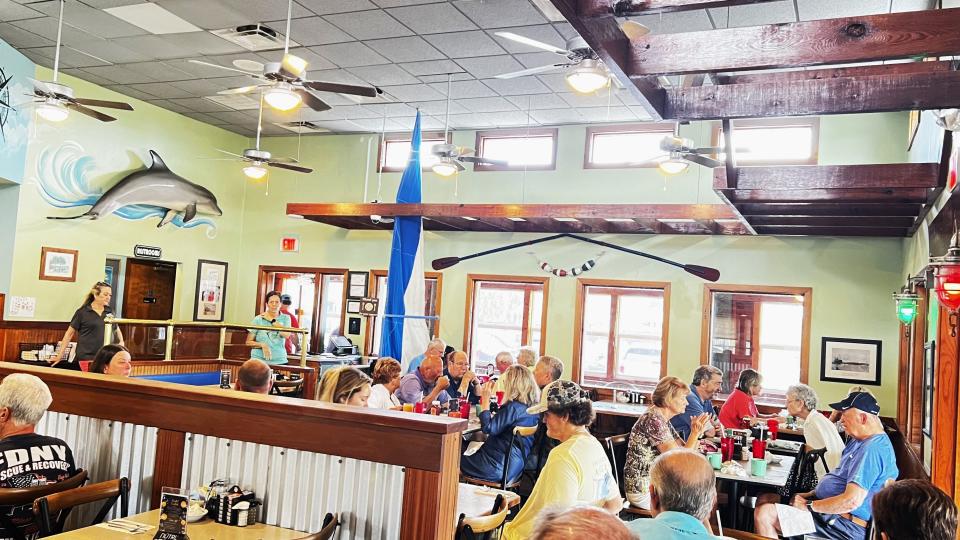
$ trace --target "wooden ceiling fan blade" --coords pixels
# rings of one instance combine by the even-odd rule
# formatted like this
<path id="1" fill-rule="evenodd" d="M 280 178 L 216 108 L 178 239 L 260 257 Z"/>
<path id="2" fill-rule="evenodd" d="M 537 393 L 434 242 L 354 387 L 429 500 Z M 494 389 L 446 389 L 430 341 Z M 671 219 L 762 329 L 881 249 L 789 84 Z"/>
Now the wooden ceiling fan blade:
<path id="1" fill-rule="evenodd" d="M 319 112 L 330 110 L 331 106 L 307 90 L 302 88 L 294 90 L 302 98 L 304 103 L 313 110 Z"/>
<path id="2" fill-rule="evenodd" d="M 89 116 L 101 121 L 106 122 L 116 121 L 116 118 L 76 103 L 65 103 L 64 106 L 79 113 Z"/>
<path id="3" fill-rule="evenodd" d="M 382 90 L 374 86 L 356 85 L 332 82 L 307 80 L 309 81 L 302 81 L 302 85 L 313 90 L 375 98 L 382 94 Z"/>
<path id="4" fill-rule="evenodd" d="M 683 158 L 694 163 L 710 168 L 714 168 L 723 166 L 725 164 L 723 162 L 704 156 L 696 154 L 688 154 L 684 153 Z"/>
<path id="5" fill-rule="evenodd" d="M 302 173 L 309 173 L 313 172 L 313 169 L 305 167 L 284 163 L 279 163 L 271 160 L 266 162 L 269 166 L 273 167 L 280 168 Z"/>
<path id="6" fill-rule="evenodd" d="M 132 105 L 124 102 L 101 100 L 82 98 L 74 98 L 72 101 L 81 105 L 116 109 L 132 111 L 133 109 Z"/>
<path id="7" fill-rule="evenodd" d="M 284 163 L 295 164 L 300 162 L 297 159 L 288 157 L 270 157 L 270 161 L 278 163 Z"/>

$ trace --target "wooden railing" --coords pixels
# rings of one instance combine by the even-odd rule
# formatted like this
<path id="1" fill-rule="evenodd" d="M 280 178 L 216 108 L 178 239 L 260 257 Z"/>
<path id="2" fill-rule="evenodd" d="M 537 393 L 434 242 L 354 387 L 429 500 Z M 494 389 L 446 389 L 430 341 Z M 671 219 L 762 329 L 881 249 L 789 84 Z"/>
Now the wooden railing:
<path id="1" fill-rule="evenodd" d="M 132 361 L 131 376 L 199 373 L 208 372 L 217 372 L 228 368 L 231 372 L 231 380 L 236 382 L 239 369 L 243 362 L 241 360 L 173 360 L 151 361 Z M 303 387 L 302 394 L 305 399 L 315 399 L 317 390 L 319 370 L 313 367 L 305 367 L 279 364 L 270 366 L 273 371 L 303 379 Z"/>
<path id="2" fill-rule="evenodd" d="M 404 540 L 450 539 L 454 534 L 460 457 L 460 432 L 466 428 L 466 420 L 361 408 L 281 397 L 222 391 L 218 389 L 50 369 L 0 362 L 0 376 L 18 372 L 36 375 L 46 382 L 54 398 L 50 410 L 70 414 L 149 426 L 158 428 L 153 489 L 154 506 L 158 505 L 161 486 L 180 486 L 184 466 L 183 457 L 186 433 L 193 433 L 401 466 L 405 468 L 400 538 Z"/>

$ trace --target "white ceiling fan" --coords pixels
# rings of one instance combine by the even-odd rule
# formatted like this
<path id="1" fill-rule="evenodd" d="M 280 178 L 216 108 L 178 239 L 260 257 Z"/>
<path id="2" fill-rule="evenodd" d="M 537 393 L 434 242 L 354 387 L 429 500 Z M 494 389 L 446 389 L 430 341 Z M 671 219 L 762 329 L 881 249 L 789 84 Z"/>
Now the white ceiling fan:
<path id="1" fill-rule="evenodd" d="M 452 97 L 451 92 L 451 75 L 448 73 L 444 137 L 444 144 L 435 145 L 432 150 L 433 154 L 438 157 L 437 163 L 433 165 L 432 171 L 441 176 L 447 177 L 465 170 L 463 163 L 468 162 L 476 164 L 505 166 L 509 164 L 505 161 L 488 159 L 478 156 L 469 156 L 476 153 L 473 148 L 461 147 L 447 143 L 449 128 L 449 110 Z"/>
<path id="2" fill-rule="evenodd" d="M 251 61 L 241 65 L 243 69 L 218 65 L 198 60 L 189 60 L 193 63 L 245 74 L 259 81 L 255 84 L 231 89 L 223 90 L 217 93 L 224 95 L 248 93 L 257 90 L 264 90 L 263 98 L 271 107 L 283 111 L 291 110 L 304 103 L 316 112 L 330 110 L 330 106 L 311 91 L 316 91 L 337 93 L 349 96 L 360 96 L 374 99 L 383 93 L 376 86 L 346 84 L 342 83 L 309 80 L 306 73 L 307 61 L 289 52 L 290 29 L 292 10 L 292 0 L 288 0 L 288 9 L 286 25 L 286 39 L 282 61 L 263 64 L 261 73 L 254 72 L 250 68 L 256 68 L 258 63 Z"/>
<path id="3" fill-rule="evenodd" d="M 27 94 L 34 98 L 37 113 L 41 118 L 53 122 L 59 122 L 65 120 L 69 115 L 70 110 L 86 115 L 105 122 L 115 121 L 116 118 L 90 108 L 94 107 L 124 110 L 134 110 L 129 103 L 104 100 L 99 100 L 75 97 L 73 89 L 66 85 L 58 82 L 59 59 L 60 53 L 64 6 L 64 0 L 59 0 L 60 4 L 58 28 L 52 81 L 40 81 L 28 78 L 33 86 L 33 94 Z"/>

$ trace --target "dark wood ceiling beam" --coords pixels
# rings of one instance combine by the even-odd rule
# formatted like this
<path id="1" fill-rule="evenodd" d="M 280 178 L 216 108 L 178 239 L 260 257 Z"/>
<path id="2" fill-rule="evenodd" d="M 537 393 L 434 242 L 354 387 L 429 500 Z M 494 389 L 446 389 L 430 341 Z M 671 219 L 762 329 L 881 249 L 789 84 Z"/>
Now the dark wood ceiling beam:
<path id="1" fill-rule="evenodd" d="M 664 117 L 669 119 L 696 120 L 731 118 L 755 118 L 880 112 L 925 109 L 954 108 L 960 106 L 960 71 L 945 71 L 906 75 L 849 77 L 820 80 L 776 81 L 767 83 L 709 86 L 685 88 L 679 87 L 667 89 L 667 102 Z"/>
<path id="2" fill-rule="evenodd" d="M 551 220 L 556 217 L 588 218 L 673 219 L 729 219 L 734 217 L 733 213 L 723 205 L 713 204 L 495 204 L 456 204 L 434 203 L 412 204 L 372 203 L 287 203 L 287 214 L 303 216 L 309 218 L 314 216 L 355 217 L 368 220 L 371 213 L 387 217 L 404 216 L 450 217 L 469 222 L 464 216 L 477 219 L 521 217 L 527 219 L 542 218 Z"/>
<path id="3" fill-rule="evenodd" d="M 957 30 L 960 8 L 951 8 L 820 20 L 771 25 L 668 34 L 649 34 L 633 41 L 627 64 L 621 64 L 632 78 L 676 74 L 737 71 L 849 63 L 933 56 L 951 56 L 960 53 L 960 34 Z"/>
<path id="4" fill-rule="evenodd" d="M 612 12 L 618 16 L 635 15 L 646 15 L 716 8 L 732 7 L 744 5 L 771 2 L 776 0 L 580 0 L 580 13 L 585 16 L 596 16 Z"/>
<path id="5" fill-rule="evenodd" d="M 871 202 L 908 203 L 926 203 L 928 190 L 915 188 L 897 189 L 868 188 L 862 189 L 827 190 L 821 189 L 764 191 L 760 190 L 740 190 L 734 189 L 722 190 L 732 203 L 766 202 Z"/>
<path id="6" fill-rule="evenodd" d="M 747 203 L 738 205 L 739 210 L 747 219 L 752 219 L 757 216 L 787 216 L 794 217 L 817 216 L 871 216 L 912 217 L 918 215 L 923 205 L 919 203 L 907 204 L 866 203 L 859 204 L 835 203 L 827 203 L 777 204 Z"/>
<path id="7" fill-rule="evenodd" d="M 735 184 L 728 182 L 727 170 L 719 167 L 714 169 L 714 189 L 735 188 L 741 190 L 754 190 L 767 191 L 816 189 L 829 190 L 874 188 L 878 189 L 937 188 L 939 163 L 899 163 L 897 164 L 860 165 L 782 166 L 765 166 L 743 167 L 736 169 L 737 180 Z"/>
<path id="8" fill-rule="evenodd" d="M 713 78 L 719 84 L 751 84 L 781 82 L 790 82 L 810 80 L 826 80 L 840 78 L 871 76 L 909 75 L 953 71 L 958 69 L 959 61 L 934 61 L 932 62 L 910 62 L 851 67 L 841 67 L 818 69 L 776 72 L 761 72 L 724 75 Z"/>
<path id="9" fill-rule="evenodd" d="M 913 225 L 914 218 L 907 216 L 900 217 L 870 216 L 775 216 L 754 216 L 750 218 L 752 224 L 758 228 L 765 226 L 791 226 L 824 227 L 867 227 L 907 229 Z"/>
<path id="10" fill-rule="evenodd" d="M 606 13 L 597 13 L 596 16 L 584 17 L 581 13 L 581 4 L 598 3 L 581 0 L 549 0 L 553 4 L 587 43 L 604 63 L 612 76 L 623 83 L 626 89 L 639 103 L 652 120 L 657 121 L 663 118 L 666 93 L 654 77 L 630 80 L 625 70 L 631 50 L 630 41 L 620 28 L 619 23 L 609 8 Z"/>
<path id="11" fill-rule="evenodd" d="M 770 235 L 811 236 L 849 236 L 880 237 L 907 236 L 907 228 L 899 229 L 878 228 L 866 227 L 859 228 L 853 227 L 845 227 L 841 228 L 831 227 L 812 227 L 780 226 L 764 226 L 755 228 L 759 234 Z"/>
<path id="12" fill-rule="evenodd" d="M 928 194 L 928 198 L 923 208 L 919 213 L 914 223 L 908 232 L 908 236 L 912 236 L 917 230 L 923 222 L 944 189 L 945 189 L 950 168 L 950 159 L 952 155 L 953 147 L 953 132 L 948 130 L 944 130 L 940 157 L 937 187 Z"/>

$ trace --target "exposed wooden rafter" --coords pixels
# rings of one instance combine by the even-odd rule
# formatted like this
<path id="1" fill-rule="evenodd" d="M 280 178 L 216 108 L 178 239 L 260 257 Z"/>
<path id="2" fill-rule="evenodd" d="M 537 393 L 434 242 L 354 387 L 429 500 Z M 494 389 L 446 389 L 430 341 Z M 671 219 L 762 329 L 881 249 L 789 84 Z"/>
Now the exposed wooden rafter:
<path id="1" fill-rule="evenodd" d="M 817 69 L 806 69 L 793 71 L 749 73 L 719 76 L 715 79 L 718 84 L 749 84 L 804 81 L 809 80 L 826 80 L 840 78 L 875 76 L 908 75 L 955 71 L 960 69 L 960 61 L 930 61 L 928 62 L 906 62 L 850 67 L 840 67 Z"/>
<path id="2" fill-rule="evenodd" d="M 713 8 L 719 8 L 770 2 L 779 0 L 578 0 L 578 14 L 585 17 L 591 17 L 600 16 L 612 13 L 618 16 L 633 15 L 645 15 Z"/>

